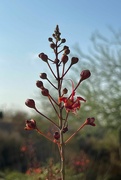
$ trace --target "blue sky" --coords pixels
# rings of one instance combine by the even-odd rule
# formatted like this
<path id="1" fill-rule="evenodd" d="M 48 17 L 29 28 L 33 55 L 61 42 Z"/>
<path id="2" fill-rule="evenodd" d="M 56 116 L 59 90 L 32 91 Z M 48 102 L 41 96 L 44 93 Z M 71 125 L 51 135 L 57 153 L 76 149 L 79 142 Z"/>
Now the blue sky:
<path id="1" fill-rule="evenodd" d="M 44 52 L 51 56 L 52 52 L 49 47 L 49 43 L 47 39 L 51 36 L 54 30 L 56 25 L 59 24 L 60 29 L 62 36 L 67 39 L 67 44 L 73 52 L 73 47 L 75 43 L 79 43 L 80 46 L 84 52 L 89 45 L 89 39 L 92 33 L 96 30 L 98 30 L 105 35 L 108 36 L 108 31 L 107 26 L 111 26 L 117 30 L 121 28 L 120 22 L 121 18 L 121 1 L 119 0 L 62 0 L 61 1 L 57 0 L 0 0 L 0 109 L 5 110 L 11 108 L 12 110 L 17 109 L 25 110 L 29 112 L 30 110 L 23 104 L 27 98 L 33 98 L 38 91 L 35 85 L 36 82 L 39 78 L 39 74 L 46 70 L 45 64 L 40 62 L 42 61 L 36 56 L 41 52 Z"/>

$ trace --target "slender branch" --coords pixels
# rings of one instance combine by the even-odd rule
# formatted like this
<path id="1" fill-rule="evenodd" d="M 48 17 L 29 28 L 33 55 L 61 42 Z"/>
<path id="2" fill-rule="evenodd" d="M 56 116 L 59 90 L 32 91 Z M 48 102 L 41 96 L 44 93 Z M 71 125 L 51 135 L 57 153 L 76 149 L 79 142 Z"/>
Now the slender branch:
<path id="1" fill-rule="evenodd" d="M 57 87 L 55 86 L 54 85 L 47 77 L 47 81 L 57 90 Z"/>
<path id="2" fill-rule="evenodd" d="M 77 130 L 78 131 L 75 131 L 65 142 L 65 146 L 78 132 L 87 124 L 85 123 L 81 125 Z"/>
<path id="3" fill-rule="evenodd" d="M 36 131 L 47 139 L 51 141 L 52 143 L 53 141 L 53 140 L 40 131 L 37 127 L 36 130 Z"/>
<path id="4" fill-rule="evenodd" d="M 76 91 L 76 90 L 82 81 L 81 78 L 78 83 L 74 89 L 73 91 Z M 72 92 L 68 98 L 69 99 L 72 95 L 73 92 Z"/>
<path id="5" fill-rule="evenodd" d="M 48 60 L 54 63 L 54 61 L 49 58 L 48 59 Z"/>
<path id="6" fill-rule="evenodd" d="M 65 72 L 62 76 L 61 78 L 63 78 L 69 70 L 71 68 L 72 64 L 71 63 Z"/>
<path id="7" fill-rule="evenodd" d="M 49 98 L 51 98 L 54 103 L 58 106 L 59 106 L 59 105 L 49 93 Z"/>
<path id="8" fill-rule="evenodd" d="M 63 63 L 62 73 L 61 80 L 61 85 L 62 87 L 63 77 L 63 76 L 65 68 L 65 64 Z"/>
<path id="9" fill-rule="evenodd" d="M 59 54 L 63 51 L 65 50 L 63 49 L 59 51 L 58 54 Z"/>
<path id="10" fill-rule="evenodd" d="M 36 112 L 37 112 L 42 116 L 46 118 L 48 120 L 58 128 L 60 127 L 53 121 L 42 113 L 36 108 L 35 107 Z"/>
<path id="11" fill-rule="evenodd" d="M 65 127 L 66 124 L 68 119 L 69 112 L 67 112 L 65 120 L 63 127 Z"/>
<path id="12" fill-rule="evenodd" d="M 60 144 L 57 144 L 58 146 L 59 151 L 61 159 L 62 161 L 63 159 L 63 158 L 60 147 Z"/>
<path id="13" fill-rule="evenodd" d="M 60 154 L 61 162 L 61 172 L 60 170 L 61 174 L 61 179 L 64 180 L 65 180 L 65 146 L 64 142 L 62 129 L 63 127 L 63 121 L 62 114 L 62 110 L 61 106 L 62 108 L 62 103 L 59 103 L 59 121 L 60 137 L 60 146 L 58 146 Z M 58 85 L 58 96 L 61 97 L 61 93 L 62 83 L 61 79 L 63 79 L 64 78 L 60 78 L 59 66 L 56 62 L 57 79 Z M 57 40 L 56 42 L 56 46 L 55 53 L 56 59 L 58 59 L 58 51 Z"/>
<path id="14" fill-rule="evenodd" d="M 74 89 L 74 92 L 76 90 L 82 81 L 81 78 L 78 83 Z"/>
<path id="15" fill-rule="evenodd" d="M 59 116 L 58 112 L 53 103 L 51 98 L 49 98 L 49 100 L 53 107 L 58 117 L 59 117 Z"/>
<path id="16" fill-rule="evenodd" d="M 47 62 L 48 66 L 50 70 L 56 79 L 57 79 L 57 78 L 50 65 L 48 61 Z"/>

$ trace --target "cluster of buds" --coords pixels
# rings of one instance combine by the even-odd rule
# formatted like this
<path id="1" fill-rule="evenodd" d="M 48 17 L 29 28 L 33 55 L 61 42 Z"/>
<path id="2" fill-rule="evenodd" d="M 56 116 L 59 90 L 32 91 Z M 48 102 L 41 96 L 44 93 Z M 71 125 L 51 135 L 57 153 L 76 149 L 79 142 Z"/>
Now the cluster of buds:
<path id="1" fill-rule="evenodd" d="M 43 52 L 38 55 L 39 58 L 46 63 L 50 71 L 55 79 L 56 83 L 52 83 L 45 72 L 41 73 L 39 77 L 43 80 L 43 81 L 37 79 L 36 84 L 36 86 L 41 90 L 41 94 L 44 96 L 48 97 L 49 100 L 54 110 L 57 117 L 58 121 L 56 122 L 45 115 L 38 110 L 35 105 L 35 101 L 32 99 L 27 99 L 25 103 L 29 108 L 33 108 L 34 109 L 44 118 L 50 121 L 58 130 L 54 132 L 53 137 L 56 142 L 59 142 L 62 144 L 62 142 L 60 142 L 63 138 L 60 137 L 65 133 L 68 132 L 68 117 L 69 113 L 71 113 L 76 114 L 77 112 L 81 107 L 81 102 L 86 102 L 86 101 L 83 97 L 79 96 L 76 95 L 76 91 L 79 86 L 84 80 L 88 79 L 91 75 L 90 71 L 88 69 L 84 70 L 83 69 L 80 73 L 79 79 L 76 85 L 74 85 L 74 83 L 71 79 L 72 89 L 68 96 L 64 96 L 69 92 L 67 88 L 68 87 L 63 87 L 63 81 L 68 72 L 71 68 L 73 65 L 77 64 L 79 60 L 78 57 L 72 57 L 71 59 L 69 58 L 70 50 L 68 46 L 61 46 L 66 42 L 66 38 L 61 38 L 61 33 L 60 33 L 58 25 L 57 25 L 52 37 L 49 37 L 48 40 L 50 43 L 50 47 L 53 51 L 55 55 L 55 59 L 54 60 L 50 58 L 47 54 L 43 53 Z M 46 137 L 50 140 L 53 141 L 53 139 L 48 137 L 38 130 L 35 120 L 31 119 L 32 120 L 27 120 L 26 123 L 25 129 L 27 130 L 31 130 L 35 129 L 39 131 L 42 135 Z M 88 125 L 95 126 L 95 118 L 91 117 L 93 118 L 87 118 L 85 122 L 79 128 L 74 134 L 65 141 L 67 143 L 84 125 Z M 58 94 L 58 98 L 52 97 L 51 93 L 48 88 L 45 87 L 43 82 L 45 80 L 48 81 L 49 85 L 51 85 L 54 92 L 55 90 Z M 55 69 L 53 70 L 52 66 L 55 66 Z M 64 113 L 63 114 L 64 108 L 66 113 Z M 60 55 L 61 53 L 61 59 L 60 57 L 59 59 Z M 66 116 L 63 115 L 66 114 Z M 56 68 L 56 73 L 55 71 Z"/>

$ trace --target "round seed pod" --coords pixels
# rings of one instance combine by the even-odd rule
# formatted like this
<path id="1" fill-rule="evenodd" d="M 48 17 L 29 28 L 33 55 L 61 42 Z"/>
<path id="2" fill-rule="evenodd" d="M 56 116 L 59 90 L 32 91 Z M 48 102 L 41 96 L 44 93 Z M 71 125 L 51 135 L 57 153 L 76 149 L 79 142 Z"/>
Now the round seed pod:
<path id="1" fill-rule="evenodd" d="M 41 79 L 47 79 L 47 74 L 45 73 L 41 73 L 40 76 Z"/>
<path id="2" fill-rule="evenodd" d="M 61 61 L 65 64 L 66 64 L 68 60 L 68 56 L 67 55 L 63 55 L 61 59 Z"/>
<path id="3" fill-rule="evenodd" d="M 43 96 L 49 96 L 49 90 L 45 88 L 44 89 L 43 88 L 41 92 Z"/>
<path id="4" fill-rule="evenodd" d="M 58 131 L 56 131 L 53 136 L 57 141 L 60 137 L 60 135 Z"/>

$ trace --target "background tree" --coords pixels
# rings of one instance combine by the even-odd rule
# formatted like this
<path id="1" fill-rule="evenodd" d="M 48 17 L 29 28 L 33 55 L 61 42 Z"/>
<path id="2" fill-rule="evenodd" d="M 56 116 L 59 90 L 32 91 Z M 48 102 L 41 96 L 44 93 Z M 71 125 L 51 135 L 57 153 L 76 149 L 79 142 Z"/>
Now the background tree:
<path id="1" fill-rule="evenodd" d="M 121 31 L 114 31 L 111 27 L 109 33 L 112 37 L 106 37 L 97 31 L 91 35 L 91 42 L 92 46 L 87 53 L 84 53 L 78 45 L 74 48 L 75 50 L 75 55 L 79 57 L 80 61 L 80 65 L 81 69 L 86 67 L 90 69 L 92 76 L 86 83 L 82 84 L 81 89 L 79 89 L 79 93 L 85 97 L 86 97 L 87 101 L 82 107 L 82 110 L 80 116 L 82 117 L 86 115 L 82 112 L 86 111 L 88 115 L 93 114 L 96 118 L 96 123 L 97 125 L 92 134 L 92 130 L 90 133 L 86 133 L 84 137 L 80 136 L 77 137 L 77 141 L 81 149 L 82 149 L 89 155 L 92 160 L 93 169 L 95 173 L 92 173 L 92 170 L 88 169 L 90 170 L 86 173 L 87 180 L 89 177 L 93 179 L 97 179 L 97 177 L 105 178 L 110 179 L 110 178 L 115 179 L 121 179 L 121 174 L 119 170 L 121 167 L 120 159 L 121 161 L 121 112 L 121 71 Z M 76 75 L 78 72 L 78 68 L 75 68 L 73 74 L 72 78 L 76 79 Z M 95 177 L 92 175 L 95 174 Z"/>
<path id="2" fill-rule="evenodd" d="M 112 128 L 116 128 L 119 127 L 121 118 L 121 64 L 121 32 L 120 30 L 116 32 L 112 29 L 110 27 L 110 33 L 111 37 L 110 38 L 104 37 L 101 33 L 97 32 L 93 33 L 91 37 L 91 41 L 92 45 L 88 53 L 86 53 L 82 52 L 79 46 L 75 46 L 75 51 L 78 56 L 80 60 L 80 66 L 82 69 L 81 65 L 83 61 L 84 67 L 90 67 L 90 71 L 92 72 L 92 78 L 91 78 L 84 84 L 80 91 L 88 99 L 88 103 L 92 103 L 91 105 L 87 104 L 87 106 L 83 106 L 89 111 L 94 112 L 100 125 L 104 125 Z M 75 72 L 78 72 L 77 68 Z M 91 107 L 86 107 L 89 105 Z"/>

